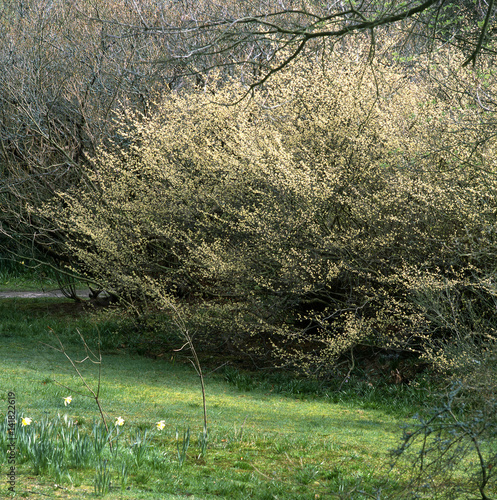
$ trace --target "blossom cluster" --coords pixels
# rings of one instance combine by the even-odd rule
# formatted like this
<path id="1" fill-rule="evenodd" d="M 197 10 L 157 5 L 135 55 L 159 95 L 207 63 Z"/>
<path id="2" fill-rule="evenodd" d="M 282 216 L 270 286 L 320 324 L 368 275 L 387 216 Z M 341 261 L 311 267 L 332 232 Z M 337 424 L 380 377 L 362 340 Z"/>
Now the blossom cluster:
<path id="1" fill-rule="evenodd" d="M 33 419 L 29 417 L 24 417 L 20 420 L 23 427 L 30 426 L 33 421 Z M 115 426 L 120 427 L 125 424 L 125 420 L 120 416 L 115 418 Z M 160 431 L 164 429 L 166 424 L 165 420 L 161 420 L 154 425 Z M 73 399 L 71 395 L 64 398 L 64 405 L 66 406 L 70 405 Z"/>

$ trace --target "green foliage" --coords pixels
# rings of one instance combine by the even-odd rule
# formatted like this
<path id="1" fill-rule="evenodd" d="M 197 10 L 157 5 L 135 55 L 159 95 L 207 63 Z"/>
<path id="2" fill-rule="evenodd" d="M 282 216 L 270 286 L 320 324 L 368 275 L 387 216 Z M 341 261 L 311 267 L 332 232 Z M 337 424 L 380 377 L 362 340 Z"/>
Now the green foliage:
<path id="1" fill-rule="evenodd" d="M 13 290 L 38 290 L 41 288 L 55 288 L 57 284 L 57 275 L 53 270 L 36 262 L 25 259 L 15 259 L 10 255 L 0 255 L 0 289 Z"/>
<path id="2" fill-rule="evenodd" d="M 111 434 L 101 423 L 93 423 L 92 434 L 91 436 L 92 438 L 94 452 L 96 457 L 101 457 L 102 453 L 109 441 Z"/>
<path id="3" fill-rule="evenodd" d="M 199 435 L 198 441 L 199 447 L 199 453 L 198 458 L 204 458 L 207 452 L 208 444 L 208 437 L 209 439 L 208 431 L 206 427 L 204 427 L 202 431 Z"/>
<path id="4" fill-rule="evenodd" d="M 73 420 L 69 419 L 66 414 L 63 418 L 59 415 L 55 418 L 44 417 L 36 427 L 30 425 L 26 426 L 20 425 L 23 417 L 21 412 L 15 430 L 16 450 L 20 460 L 16 463 L 30 462 L 34 475 L 50 473 L 62 475 L 67 475 L 68 468 L 76 467 L 78 468 L 88 466 L 94 457 L 92 444 L 88 435 L 82 435 Z M 8 424 L 7 417 L 0 424 L 2 436 L 7 435 Z M 4 450 L 7 446 L 7 441 L 1 443 Z"/>
<path id="5" fill-rule="evenodd" d="M 137 468 L 141 467 L 147 454 L 147 447 L 150 446 L 148 432 L 146 429 L 142 433 L 138 431 L 132 439 L 130 447 L 132 454 L 133 458 Z"/>
<path id="6" fill-rule="evenodd" d="M 186 460 L 189 446 L 190 442 L 190 430 L 189 428 L 183 432 L 183 437 L 184 438 L 180 439 L 180 434 L 177 428 L 176 431 L 176 444 L 178 463 L 180 468 L 183 466 Z"/>
<path id="7" fill-rule="evenodd" d="M 108 460 L 103 460 L 97 463 L 96 472 L 94 480 L 94 490 L 96 496 L 103 496 L 108 493 L 110 489 L 111 479 L 110 472 L 108 468 Z"/>
<path id="8" fill-rule="evenodd" d="M 123 462 L 118 470 L 119 476 L 119 480 L 121 488 L 121 491 L 124 492 L 127 486 L 128 482 L 128 476 L 129 470 L 128 465 L 124 462 Z"/>

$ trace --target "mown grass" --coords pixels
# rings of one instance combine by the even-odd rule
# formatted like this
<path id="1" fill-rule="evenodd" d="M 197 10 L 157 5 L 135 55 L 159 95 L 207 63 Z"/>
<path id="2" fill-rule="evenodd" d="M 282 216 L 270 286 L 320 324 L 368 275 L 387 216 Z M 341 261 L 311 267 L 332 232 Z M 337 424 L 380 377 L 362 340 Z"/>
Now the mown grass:
<path id="1" fill-rule="evenodd" d="M 51 446 L 60 449 L 62 462 L 38 467 L 27 451 L 17 457 L 16 494 L 22 498 L 38 498 L 39 493 L 54 498 L 84 498 L 101 494 L 110 499 L 188 498 L 249 498 L 264 499 L 369 498 L 381 489 L 386 493 L 380 498 L 393 498 L 406 479 L 397 469 L 390 470 L 389 450 L 397 446 L 402 434 L 401 427 L 407 415 L 420 409 L 423 392 L 394 386 L 387 390 L 358 383 L 337 394 L 320 391 L 288 377 L 265 381 L 260 376 L 250 385 L 250 375 L 233 370 L 206 373 L 209 436 L 206 450 L 202 450 L 202 401 L 198 377 L 192 367 L 172 356 L 167 359 L 150 359 L 122 347 L 120 336 L 133 330 L 119 314 L 92 314 L 80 311 L 70 314 L 71 302 L 61 299 L 4 299 L 0 304 L 0 415 L 6 415 L 9 391 L 15 393 L 18 421 L 21 416 L 33 418 L 32 425 L 18 431 L 39 433 L 52 428 Z M 107 447 L 101 456 L 91 455 L 77 467 L 61 432 L 64 416 L 77 423 L 78 436 L 91 436 L 93 427 L 100 419 L 96 405 L 63 355 L 44 344 L 57 346 L 56 333 L 62 341 L 72 359 L 81 361 L 86 356 L 78 332 L 82 333 L 92 348 L 96 348 L 99 337 L 104 348 L 100 400 L 116 438 L 115 418 L 122 417 L 126 422 L 120 429 L 118 452 L 114 453 Z M 77 366 L 94 391 L 98 384 L 98 367 L 87 360 Z M 183 442 L 189 429 L 189 446 L 184 454 Z M 64 398 L 70 395 L 74 398 L 69 406 L 64 406 Z M 154 425 L 165 420 L 165 428 L 160 432 Z M 6 458 L 2 455 L 2 473 L 7 471 Z M 141 442 L 144 448 L 139 461 L 136 457 Z"/>

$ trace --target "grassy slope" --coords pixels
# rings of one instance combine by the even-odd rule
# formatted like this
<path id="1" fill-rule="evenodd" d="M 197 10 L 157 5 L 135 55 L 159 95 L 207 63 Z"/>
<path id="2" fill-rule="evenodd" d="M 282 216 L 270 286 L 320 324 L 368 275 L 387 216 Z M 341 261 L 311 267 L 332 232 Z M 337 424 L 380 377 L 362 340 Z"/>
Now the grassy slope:
<path id="1" fill-rule="evenodd" d="M 382 478 L 381 468 L 388 463 L 387 450 L 394 446 L 400 434 L 400 419 L 380 411 L 362 409 L 350 404 L 332 404 L 324 399 L 304 400 L 256 390 L 245 394 L 228 385 L 220 376 L 207 376 L 207 394 L 210 437 L 206 459 L 196 459 L 199 452 L 197 438 L 202 428 L 201 395 L 197 376 L 190 366 L 115 352 L 104 357 L 101 400 L 112 424 L 117 416 L 123 417 L 122 440 L 129 441 L 137 429 L 151 429 L 158 420 L 166 420 L 166 428 L 161 433 L 153 431 L 154 452 L 143 466 L 130 472 L 129 489 L 120 493 L 114 488 L 106 498 L 174 498 L 194 494 L 194 498 L 329 498 L 332 494 L 363 478 L 365 487 L 375 487 Z M 93 343 L 97 329 L 97 321 L 79 317 L 58 316 L 48 312 L 55 300 L 18 301 L 3 300 L 0 305 L 0 415 L 4 416 L 7 406 L 6 394 L 15 391 L 17 410 L 33 418 L 35 426 L 44 415 L 67 414 L 80 422 L 82 430 L 98 415 L 94 401 L 76 394 L 81 385 L 62 355 L 42 345 L 37 341 L 56 343 L 49 330 L 49 326 L 57 333 L 76 360 L 84 356 L 76 332 L 77 328 Z M 70 471 L 73 484 L 68 481 L 60 488 L 55 488 L 53 477 L 32 475 L 29 463 L 18 466 L 17 492 L 29 498 L 37 492 L 60 498 L 82 498 L 91 493 L 94 470 Z M 182 470 L 178 468 L 175 438 L 177 428 L 181 433 L 189 426 L 192 437 L 187 461 Z M 97 383 L 96 368 L 84 363 L 83 370 L 94 388 Z M 71 394 L 74 398 L 70 407 L 64 407 L 63 398 Z M 109 323 L 101 323 L 103 334 L 109 333 Z M 53 382 L 54 377 L 58 382 L 71 388 L 67 389 Z M 0 470 L 7 470 L 4 462 Z"/>

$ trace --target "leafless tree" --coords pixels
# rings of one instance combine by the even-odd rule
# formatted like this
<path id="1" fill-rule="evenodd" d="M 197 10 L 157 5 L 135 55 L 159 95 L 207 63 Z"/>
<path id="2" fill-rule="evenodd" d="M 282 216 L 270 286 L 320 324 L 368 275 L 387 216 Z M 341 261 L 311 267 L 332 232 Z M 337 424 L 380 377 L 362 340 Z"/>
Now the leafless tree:
<path id="1" fill-rule="evenodd" d="M 126 30 L 141 38 L 160 38 L 167 49 L 164 57 L 146 60 L 146 64 L 175 65 L 179 74 L 204 73 L 213 68 L 222 68 L 229 73 L 237 71 L 251 89 L 262 84 L 272 75 L 288 66 L 292 60 L 305 54 L 305 49 L 319 50 L 324 45 L 339 46 L 355 35 L 368 34 L 372 53 L 376 50 L 377 38 L 387 35 L 394 28 L 404 32 L 407 38 L 416 38 L 420 50 L 433 50 L 438 44 L 455 45 L 467 52 L 465 64 L 475 64 L 479 55 L 485 52 L 495 54 L 493 38 L 496 29 L 494 0 L 411 0 L 404 2 L 381 0 L 334 0 L 324 1 L 302 0 L 253 0 L 245 2 L 190 2 L 183 0 L 176 2 L 179 6 L 176 17 L 168 16 L 164 8 L 151 1 L 133 1 L 127 2 L 130 13 L 131 24 L 124 23 L 115 18 L 105 18 L 95 10 L 88 13 L 89 19 L 104 26 Z"/>

